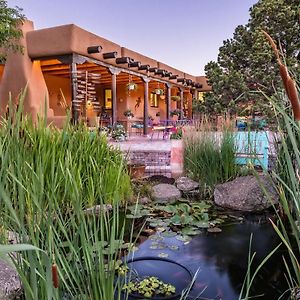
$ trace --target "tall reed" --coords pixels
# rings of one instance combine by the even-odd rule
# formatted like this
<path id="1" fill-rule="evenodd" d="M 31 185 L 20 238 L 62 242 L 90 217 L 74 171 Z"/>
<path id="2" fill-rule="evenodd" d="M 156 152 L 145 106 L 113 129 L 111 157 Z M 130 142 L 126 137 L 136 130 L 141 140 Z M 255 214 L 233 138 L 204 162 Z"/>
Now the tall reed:
<path id="1" fill-rule="evenodd" d="M 74 128 L 66 124 L 62 131 L 47 127 L 45 119 L 39 118 L 37 125 L 22 113 L 22 103 L 25 93 L 16 112 L 11 104 L 9 118 L 1 123 L 0 131 L 0 222 L 6 231 L 13 231 L 18 243 L 30 244 L 37 248 L 12 257 L 22 281 L 25 300 L 47 299 L 98 299 L 103 300 L 114 299 L 115 294 L 121 294 L 115 282 L 115 267 L 120 254 L 124 237 L 124 222 L 120 215 L 120 208 L 131 195 L 130 179 L 126 171 L 125 162 L 121 153 L 111 148 L 103 137 L 90 134 L 84 126 Z M 87 213 L 86 209 L 99 204 L 100 209 Z M 105 204 L 111 204 L 111 212 L 108 208 Z"/>
<path id="2" fill-rule="evenodd" d="M 230 128 L 226 127 L 220 132 L 213 131 L 211 124 L 205 121 L 194 128 L 190 128 L 184 136 L 184 163 L 186 172 L 190 174 L 202 184 L 206 193 L 212 194 L 214 186 L 218 183 L 224 182 L 237 176 L 238 168 L 235 163 L 235 148 L 234 135 Z"/>

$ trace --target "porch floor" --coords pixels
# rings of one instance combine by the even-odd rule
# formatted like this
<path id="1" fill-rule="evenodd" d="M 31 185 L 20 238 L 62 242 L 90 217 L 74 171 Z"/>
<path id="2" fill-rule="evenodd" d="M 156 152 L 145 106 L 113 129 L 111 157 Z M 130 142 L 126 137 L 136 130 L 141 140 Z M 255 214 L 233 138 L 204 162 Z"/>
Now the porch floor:
<path id="1" fill-rule="evenodd" d="M 119 149 L 123 152 L 134 151 L 156 151 L 163 152 L 163 151 L 167 152 L 171 151 L 172 142 L 168 139 L 151 139 L 150 135 L 146 137 L 142 136 L 131 136 L 125 141 L 121 142 L 109 141 L 109 145 L 110 144 Z"/>

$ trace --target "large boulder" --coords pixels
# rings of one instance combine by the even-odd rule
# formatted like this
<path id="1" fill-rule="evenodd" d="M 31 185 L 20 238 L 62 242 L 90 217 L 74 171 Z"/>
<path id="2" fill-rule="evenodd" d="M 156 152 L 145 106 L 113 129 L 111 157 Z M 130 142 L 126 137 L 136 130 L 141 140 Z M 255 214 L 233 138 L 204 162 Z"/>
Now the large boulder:
<path id="1" fill-rule="evenodd" d="M 19 299 L 22 293 L 22 288 L 20 280 L 18 275 L 16 271 L 11 267 L 4 262 L 0 260 L 0 299 L 3 300 L 8 300 Z"/>
<path id="2" fill-rule="evenodd" d="M 156 202 L 163 203 L 167 202 L 170 203 L 176 202 L 177 200 L 181 198 L 181 194 L 180 190 L 173 185 L 169 184 L 159 184 L 152 187 L 152 197 Z"/>
<path id="3" fill-rule="evenodd" d="M 178 189 L 185 193 L 189 192 L 194 191 L 194 190 L 199 188 L 199 183 L 187 177 L 179 177 L 176 181 L 176 185 Z"/>
<path id="4" fill-rule="evenodd" d="M 231 209 L 236 210 L 250 212 L 257 212 L 262 211 L 268 208 L 272 205 L 268 198 L 265 194 L 261 186 L 263 186 L 267 192 L 271 200 L 274 204 L 278 203 L 278 195 L 271 181 L 265 176 L 261 175 L 259 179 L 254 176 L 247 176 L 239 177 L 229 182 L 222 184 L 217 185 L 214 192 L 214 200 L 216 204 L 222 207 Z"/>

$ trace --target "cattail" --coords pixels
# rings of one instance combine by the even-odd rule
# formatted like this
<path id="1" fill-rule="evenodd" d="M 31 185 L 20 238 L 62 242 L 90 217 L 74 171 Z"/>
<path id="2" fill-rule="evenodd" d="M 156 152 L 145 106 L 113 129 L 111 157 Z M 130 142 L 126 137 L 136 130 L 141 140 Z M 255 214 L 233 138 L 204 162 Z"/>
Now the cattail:
<path id="1" fill-rule="evenodd" d="M 59 278 L 57 269 L 57 265 L 55 264 L 53 264 L 52 267 L 52 279 L 54 288 L 58 288 L 59 286 Z"/>
<path id="2" fill-rule="evenodd" d="M 279 52 L 275 43 L 271 36 L 266 32 L 263 29 L 262 31 L 263 33 L 269 42 L 272 48 L 279 63 L 281 63 L 281 58 L 280 60 Z"/>
<path id="3" fill-rule="evenodd" d="M 268 40 L 277 58 L 277 59 L 279 66 L 280 75 L 282 79 L 286 92 L 291 103 L 292 108 L 294 115 L 294 119 L 299 122 L 300 122 L 300 107 L 299 98 L 295 82 L 290 76 L 286 66 L 281 61 L 279 56 L 279 52 L 276 45 L 274 41 L 271 37 L 267 32 L 263 31 L 263 33 Z"/>
<path id="4" fill-rule="evenodd" d="M 300 106 L 298 94 L 296 86 L 294 80 L 289 77 L 287 83 L 287 88 L 288 94 L 292 107 L 294 115 L 294 117 L 296 121 L 300 121 Z"/>
<path id="5" fill-rule="evenodd" d="M 290 78 L 288 71 L 286 66 L 281 63 L 279 63 L 279 67 L 280 75 L 282 79 L 284 86 L 285 89 L 288 96 L 289 97 L 288 85 L 288 81 Z"/>

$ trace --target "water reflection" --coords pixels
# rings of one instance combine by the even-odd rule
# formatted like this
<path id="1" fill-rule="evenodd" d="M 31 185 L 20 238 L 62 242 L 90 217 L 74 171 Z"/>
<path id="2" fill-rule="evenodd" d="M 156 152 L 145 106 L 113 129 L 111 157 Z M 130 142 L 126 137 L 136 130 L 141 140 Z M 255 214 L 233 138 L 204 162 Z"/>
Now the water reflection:
<path id="1" fill-rule="evenodd" d="M 161 253 L 168 254 L 168 258 L 176 261 L 182 264 L 195 273 L 200 268 L 196 281 L 188 299 L 198 299 L 231 300 L 238 299 L 239 295 L 247 270 L 248 260 L 249 242 L 251 233 L 253 233 L 252 251 L 256 253 L 254 261 L 254 265 L 258 265 L 280 242 L 277 236 L 270 225 L 266 224 L 262 225 L 250 222 L 246 222 L 222 227 L 223 232 L 218 234 L 204 233 L 196 237 L 187 245 L 173 237 L 165 239 L 159 243 L 164 243 L 164 249 L 150 249 L 151 245 L 154 241 L 148 240 L 141 245 L 138 251 L 135 252 L 135 257 L 148 256 L 159 256 Z M 257 299 L 277 299 L 287 288 L 283 272 L 284 268 L 282 261 L 282 252 L 279 251 L 265 266 L 255 280 L 253 287 L 252 294 L 259 295 L 264 294 Z M 178 250 L 171 250 L 168 246 L 179 246 Z M 177 247 L 170 247 L 173 249 Z"/>

